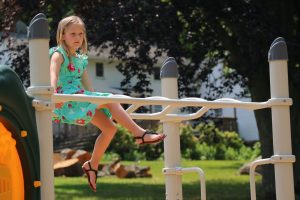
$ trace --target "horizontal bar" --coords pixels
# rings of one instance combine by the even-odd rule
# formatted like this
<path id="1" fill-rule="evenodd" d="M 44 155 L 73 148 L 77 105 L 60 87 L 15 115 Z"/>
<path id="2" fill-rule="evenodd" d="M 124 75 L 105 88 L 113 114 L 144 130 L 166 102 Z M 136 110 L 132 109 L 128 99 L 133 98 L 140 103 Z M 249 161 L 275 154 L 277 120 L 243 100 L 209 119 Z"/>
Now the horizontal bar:
<path id="1" fill-rule="evenodd" d="M 46 94 L 53 94 L 54 90 L 53 87 L 47 86 L 30 86 L 32 87 L 28 87 L 26 91 L 29 95 Z"/>
<path id="2" fill-rule="evenodd" d="M 141 119 L 156 120 L 160 120 L 165 122 L 168 121 L 178 122 L 183 121 L 195 119 L 199 118 L 203 115 L 210 109 L 208 108 L 204 107 L 195 113 L 187 114 L 182 113 L 172 114 L 165 114 L 164 111 L 156 113 L 130 113 L 131 118 L 136 119 Z"/>
<path id="3" fill-rule="evenodd" d="M 32 106 L 36 108 L 37 111 L 47 110 L 51 110 L 53 109 L 53 105 L 51 101 L 40 100 L 34 99 L 32 102 Z"/>
<path id="4" fill-rule="evenodd" d="M 289 98 L 281 98 L 271 99 L 266 102 L 244 102 L 232 99 L 220 99 L 213 101 L 209 101 L 199 98 L 195 98 L 171 99 L 158 97 L 138 98 L 134 98 L 123 95 L 115 95 L 107 97 L 108 96 L 91 96 L 79 94 L 52 94 L 52 100 L 56 103 L 61 102 L 74 101 L 89 102 L 97 104 L 117 103 L 124 104 L 136 104 L 140 106 L 151 105 L 160 105 L 165 106 L 169 105 L 177 107 L 201 107 L 206 106 L 211 109 L 228 108 L 233 107 L 253 110 L 267 108 L 274 106 L 288 106 L 292 105 L 292 100 Z"/>

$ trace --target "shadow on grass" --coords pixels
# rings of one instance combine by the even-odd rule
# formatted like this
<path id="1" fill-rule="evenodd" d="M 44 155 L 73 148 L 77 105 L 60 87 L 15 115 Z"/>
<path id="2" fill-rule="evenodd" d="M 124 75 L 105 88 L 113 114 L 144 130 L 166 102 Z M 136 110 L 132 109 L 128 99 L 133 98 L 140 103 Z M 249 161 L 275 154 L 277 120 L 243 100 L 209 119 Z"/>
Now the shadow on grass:
<path id="1" fill-rule="evenodd" d="M 72 185 L 60 185 L 55 187 L 56 196 L 55 200 L 94 200 L 98 199 L 113 200 L 158 200 L 165 199 L 165 186 L 162 184 L 157 184 L 153 185 L 138 183 L 100 183 L 96 185 L 98 189 L 96 193 L 91 192 L 87 185 L 72 183 Z M 207 181 L 207 200 L 246 200 L 250 199 L 250 188 L 249 183 L 240 183 L 225 181 Z M 198 182 L 191 182 L 183 185 L 183 199 L 188 200 L 200 200 L 200 186 Z M 258 196 L 257 199 L 261 199 Z"/>
<path id="2" fill-rule="evenodd" d="M 210 169 L 208 170 L 220 170 L 220 168 L 223 170 L 232 170 L 236 171 L 234 170 L 238 171 L 239 168 L 243 166 L 243 163 L 230 163 L 230 166 L 229 164 L 225 165 L 224 164 L 220 167 L 221 166 L 211 165 L 205 167 Z"/>
<path id="3" fill-rule="evenodd" d="M 127 183 L 123 184 L 117 183 L 97 183 L 97 192 L 95 193 L 91 191 L 87 185 L 77 184 L 56 186 L 55 189 L 56 200 L 67 200 L 80 199 L 84 200 L 89 199 L 121 200 L 129 199 L 138 200 L 144 199 L 147 200 L 153 200 L 164 199 L 164 185 L 158 185 L 160 184 L 153 185 L 137 183 Z"/>

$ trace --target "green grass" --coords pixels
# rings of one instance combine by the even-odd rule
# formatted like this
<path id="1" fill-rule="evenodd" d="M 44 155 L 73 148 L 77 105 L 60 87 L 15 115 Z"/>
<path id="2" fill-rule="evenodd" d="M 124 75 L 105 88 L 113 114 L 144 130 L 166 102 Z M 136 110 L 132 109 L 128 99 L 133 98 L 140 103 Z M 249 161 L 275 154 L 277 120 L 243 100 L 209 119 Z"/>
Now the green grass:
<path id="1" fill-rule="evenodd" d="M 97 193 L 92 193 L 87 184 L 87 180 L 83 177 L 73 178 L 59 177 L 55 179 L 55 186 L 56 200 L 96 200 L 100 199 L 111 200 L 158 200 L 165 199 L 165 192 L 164 177 L 161 171 L 164 165 L 163 161 L 141 161 L 138 165 L 151 167 L 152 178 L 119 179 L 114 176 L 101 178 L 98 179 L 97 188 Z M 182 161 L 182 167 L 200 167 L 204 170 L 206 178 L 207 196 L 207 200 L 227 200 L 237 200 L 250 199 L 250 195 L 249 176 L 242 176 L 237 174 L 238 168 L 244 163 L 241 161 Z M 188 200 L 200 200 L 200 188 L 199 179 L 197 173 L 184 174 L 182 178 L 183 186 L 183 199 Z M 121 162 L 127 165 L 134 164 L 133 162 Z M 262 177 L 257 177 L 259 183 Z"/>

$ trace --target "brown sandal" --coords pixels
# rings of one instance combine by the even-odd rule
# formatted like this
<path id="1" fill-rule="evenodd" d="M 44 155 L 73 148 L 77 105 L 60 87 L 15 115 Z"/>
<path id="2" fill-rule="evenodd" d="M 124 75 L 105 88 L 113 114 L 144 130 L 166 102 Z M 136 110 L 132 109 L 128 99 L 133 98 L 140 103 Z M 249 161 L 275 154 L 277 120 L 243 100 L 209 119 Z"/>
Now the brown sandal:
<path id="1" fill-rule="evenodd" d="M 92 168 L 89 160 L 88 163 L 89 169 L 85 169 L 82 165 L 82 168 L 86 175 L 87 176 L 90 188 L 95 192 L 96 192 L 96 188 L 94 188 L 90 181 L 90 177 L 89 172 L 94 172 L 95 174 L 95 178 L 96 176 L 95 181 L 95 185 L 97 181 L 97 175 L 98 171 Z"/>
<path id="2" fill-rule="evenodd" d="M 158 139 L 149 141 L 145 141 L 144 139 L 145 135 L 150 134 L 154 135 L 158 135 L 159 134 L 155 132 L 150 130 L 146 130 L 142 136 L 137 136 L 133 138 L 136 140 L 137 140 L 141 139 L 142 141 L 143 142 L 138 145 L 151 144 L 156 144 L 162 141 L 163 141 L 166 136 L 167 135 L 159 135 L 162 136 Z"/>

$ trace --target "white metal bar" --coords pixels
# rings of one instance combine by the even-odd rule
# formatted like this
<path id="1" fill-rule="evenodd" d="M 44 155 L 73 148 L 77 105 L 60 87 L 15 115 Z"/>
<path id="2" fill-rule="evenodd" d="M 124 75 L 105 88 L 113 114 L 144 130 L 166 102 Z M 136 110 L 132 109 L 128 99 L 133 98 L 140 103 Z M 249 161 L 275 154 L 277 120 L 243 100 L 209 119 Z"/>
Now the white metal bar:
<path id="1" fill-rule="evenodd" d="M 26 89 L 26 93 L 30 95 L 41 95 L 43 94 L 48 95 L 52 95 L 54 92 L 54 88 L 49 86 L 31 86 Z"/>
<path id="2" fill-rule="evenodd" d="M 250 186 L 251 200 L 256 200 L 256 195 L 255 176 L 255 170 L 258 165 L 272 164 L 279 163 L 292 163 L 296 160 L 294 155 L 273 155 L 271 158 L 263 159 L 256 160 L 251 163 L 250 166 L 249 177 L 250 175 Z"/>
<path id="3" fill-rule="evenodd" d="M 232 101 L 223 101 L 219 100 L 213 101 L 207 101 L 200 98 L 196 100 L 196 98 L 192 100 L 182 99 L 168 99 L 140 98 L 124 97 L 124 95 L 115 95 L 107 97 L 101 96 L 91 96 L 79 94 L 54 94 L 52 97 L 52 101 L 56 103 L 61 102 L 74 101 L 89 102 L 99 104 L 114 103 L 129 104 L 133 104 L 141 106 L 150 105 L 161 105 L 165 106 L 170 105 L 178 107 L 203 107 L 205 106 L 211 109 L 228 108 L 233 108 L 231 107 L 253 110 L 268 108 L 275 106 L 288 106 L 292 105 L 292 100 L 289 98 L 273 98 L 265 102 L 245 102 L 239 101 L 232 99 Z"/>
<path id="4" fill-rule="evenodd" d="M 43 109 L 47 107 L 47 102 L 49 103 L 53 90 L 49 87 L 50 83 L 49 68 L 50 63 L 49 60 L 49 32 L 48 23 L 45 15 L 39 14 L 34 17 L 30 23 L 28 30 L 29 42 L 29 52 L 30 74 L 30 79 L 31 87 L 27 89 L 35 99 L 32 105 L 39 105 L 36 110 L 36 122 L 37 126 L 39 143 L 40 165 L 41 191 L 41 199 L 46 200 L 51 200 L 55 199 L 54 184 L 53 157 L 53 137 L 51 117 L 51 109 Z"/>
<path id="5" fill-rule="evenodd" d="M 167 121 L 179 121 L 190 120 L 199 118 L 204 115 L 207 111 L 209 111 L 210 108 L 208 107 L 203 107 L 200 109 L 195 113 L 189 114 L 167 114 L 165 118 L 162 120 Z"/>
<path id="6" fill-rule="evenodd" d="M 160 120 L 164 122 L 170 121 L 179 122 L 181 121 L 195 119 L 200 117 L 204 114 L 210 109 L 204 107 L 195 113 L 191 114 L 178 113 L 180 114 L 167 114 L 166 112 L 152 113 L 147 113 L 143 114 L 139 113 L 131 113 L 130 116 L 134 119 L 141 119 L 156 120 Z M 169 107 L 172 108 L 173 111 L 174 107 Z"/>
<path id="7" fill-rule="evenodd" d="M 137 110 L 140 106 L 136 105 L 131 105 L 130 107 L 126 109 L 126 111 L 128 114 L 132 113 Z"/>
<path id="8" fill-rule="evenodd" d="M 251 200 L 256 200 L 256 195 L 255 178 L 255 170 L 258 165 L 269 164 L 273 163 L 271 162 L 273 161 L 269 158 L 265 159 L 262 159 L 254 161 L 250 164 L 250 169 L 249 173 L 250 179 L 250 188 Z"/>
<path id="9" fill-rule="evenodd" d="M 170 168 L 179 167 L 181 164 L 180 140 L 179 122 L 173 121 L 163 121 L 163 133 L 167 135 L 164 141 L 164 161 L 165 167 Z M 171 175 L 165 175 L 166 191 L 166 200 L 183 200 L 182 191 L 182 183 L 181 176 Z M 162 85 L 162 96 L 175 99 L 178 98 L 178 88 L 177 77 L 161 77 Z M 167 106 L 172 106 L 170 105 L 164 105 Z"/>
<path id="10" fill-rule="evenodd" d="M 192 167 L 190 168 L 182 168 L 182 170 L 184 173 L 193 172 L 197 172 L 199 174 L 200 180 L 200 186 L 201 196 L 201 200 L 206 200 L 206 189 L 205 176 L 204 172 L 201 168 L 197 167 Z"/>
<path id="11" fill-rule="evenodd" d="M 51 101 L 38 100 L 34 99 L 32 102 L 32 106 L 35 107 L 35 108 L 37 111 L 50 110 L 50 112 L 53 108 L 52 103 Z"/>
<path id="12" fill-rule="evenodd" d="M 276 99 L 281 98 L 289 98 L 288 79 L 287 59 L 288 61 L 286 43 L 283 41 L 275 41 L 272 45 L 269 52 L 270 85 L 271 89 L 271 97 Z M 290 111 L 288 105 L 282 106 L 274 105 L 271 110 L 272 114 L 273 145 L 274 154 L 281 155 L 291 155 L 292 153 L 291 133 L 290 120 Z M 293 167 L 292 163 L 283 163 L 279 162 L 274 164 L 275 175 L 276 198 L 279 200 L 295 200 L 294 186 Z"/>
<path id="13" fill-rule="evenodd" d="M 163 171 L 164 175 L 175 175 L 180 176 L 184 174 L 185 173 L 197 172 L 199 176 L 200 180 L 200 186 L 201 196 L 201 200 L 206 200 L 206 189 L 205 174 L 203 170 L 201 168 L 197 167 L 184 168 L 180 167 L 177 167 L 173 168 L 163 168 Z"/>
<path id="14" fill-rule="evenodd" d="M 188 98 L 177 100 L 179 99 L 170 99 L 162 97 L 138 98 L 134 98 L 123 95 L 116 95 L 108 97 L 89 96 L 80 94 L 69 95 L 63 94 L 54 94 L 51 99 L 55 102 L 78 101 L 88 101 L 93 103 L 102 104 L 111 103 L 132 104 L 132 106 L 127 109 L 127 111 L 133 119 L 145 119 L 152 120 L 171 121 L 178 122 L 186 120 L 190 120 L 195 119 L 200 117 L 204 114 L 210 109 L 216 109 L 230 107 L 234 107 L 254 110 L 259 109 L 268 108 L 275 105 L 280 106 L 288 106 L 292 104 L 291 99 L 287 98 L 277 98 L 271 99 L 266 102 L 243 102 L 232 99 L 218 99 L 214 101 L 207 101 L 203 99 L 199 98 Z M 147 105 L 159 105 L 166 106 L 161 112 L 153 113 L 132 113 L 141 106 L 145 106 Z M 195 113 L 188 114 L 182 113 L 170 113 L 180 107 L 186 107 L 188 106 L 201 108 Z"/>

